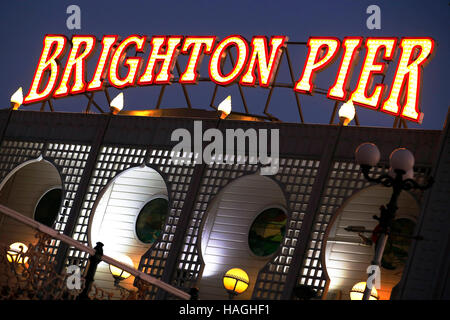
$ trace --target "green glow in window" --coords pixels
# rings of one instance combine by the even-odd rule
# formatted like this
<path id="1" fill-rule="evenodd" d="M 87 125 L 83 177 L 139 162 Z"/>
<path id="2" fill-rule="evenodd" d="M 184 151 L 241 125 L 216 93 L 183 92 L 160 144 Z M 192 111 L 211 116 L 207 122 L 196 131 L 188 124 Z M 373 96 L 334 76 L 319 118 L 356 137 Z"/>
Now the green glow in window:
<path id="1" fill-rule="evenodd" d="M 267 256 L 274 253 L 278 248 L 285 234 L 285 229 L 287 217 L 283 210 L 276 208 L 271 208 L 264 211 L 259 215 L 257 216 L 250 229 L 248 239 L 250 249 L 256 256 Z"/>
<path id="2" fill-rule="evenodd" d="M 157 198 L 148 202 L 141 210 L 136 221 L 136 234 L 139 240 L 145 243 L 151 244 L 158 238 L 162 231 L 164 224 L 166 218 L 168 213 L 168 200 L 161 198 Z"/>

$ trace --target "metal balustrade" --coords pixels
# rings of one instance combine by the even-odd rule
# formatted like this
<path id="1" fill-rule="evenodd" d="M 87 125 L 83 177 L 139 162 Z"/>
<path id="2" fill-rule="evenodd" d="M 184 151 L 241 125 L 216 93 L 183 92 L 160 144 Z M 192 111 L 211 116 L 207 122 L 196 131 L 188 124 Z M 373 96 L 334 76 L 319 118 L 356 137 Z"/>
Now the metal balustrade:
<path id="1" fill-rule="evenodd" d="M 28 226 L 36 230 L 40 233 L 46 235 L 47 240 L 51 238 L 64 242 L 68 245 L 86 253 L 92 256 L 96 254 L 96 250 L 77 241 L 66 235 L 62 234 L 57 231 L 34 220 L 22 214 L 3 205 L 0 205 L 0 213 Z M 105 255 L 101 255 L 100 260 L 123 270 L 131 274 L 137 279 L 136 285 L 140 290 L 144 286 L 155 286 L 180 299 L 188 300 L 191 296 L 187 293 L 160 280 L 112 258 Z M 109 296 L 102 289 L 94 287 L 94 298 L 98 298 L 100 296 Z M 133 298 L 146 297 L 135 292 L 128 292 L 128 298 Z M 64 280 L 58 275 L 56 275 L 58 286 L 64 286 Z M 41 295 L 36 297 L 49 298 L 47 295 Z M 50 297 L 57 298 L 62 296 L 60 294 L 56 296 L 54 295 Z M 39 248 L 39 243 L 35 246 Z M 28 270 L 28 273 L 33 272 Z"/>

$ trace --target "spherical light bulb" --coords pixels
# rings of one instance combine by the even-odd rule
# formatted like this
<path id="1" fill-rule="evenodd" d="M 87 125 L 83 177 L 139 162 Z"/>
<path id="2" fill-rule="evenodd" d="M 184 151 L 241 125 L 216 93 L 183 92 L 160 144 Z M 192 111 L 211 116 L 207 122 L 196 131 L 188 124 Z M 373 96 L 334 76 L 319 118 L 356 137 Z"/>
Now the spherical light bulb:
<path id="1" fill-rule="evenodd" d="M 360 145 L 356 149 L 355 153 L 355 157 L 358 164 L 363 165 L 375 166 L 379 161 L 380 159 L 380 152 L 378 148 L 375 144 L 371 143 L 364 143 Z"/>
<path id="2" fill-rule="evenodd" d="M 366 282 L 359 282 L 353 286 L 350 292 L 350 299 L 353 300 L 362 300 L 364 295 L 364 293 L 366 286 Z M 369 300 L 378 300 L 378 293 L 375 287 L 373 285 L 371 292 Z"/>
<path id="3" fill-rule="evenodd" d="M 248 288 L 249 282 L 249 277 L 247 273 L 243 270 L 239 268 L 233 268 L 229 270 L 228 270 L 224 276 L 223 279 L 223 283 L 226 290 L 231 294 L 235 295 L 239 294 L 243 292 Z"/>
<path id="4" fill-rule="evenodd" d="M 109 268 L 111 273 L 116 280 L 121 281 L 128 278 L 131 274 L 128 272 L 121 269 L 120 268 L 110 264 Z M 125 255 L 117 255 L 113 256 L 113 258 L 118 261 L 131 267 L 134 268 L 134 266 L 133 262 L 131 258 Z"/>
<path id="5" fill-rule="evenodd" d="M 405 171 L 403 172 L 407 172 L 413 168 L 415 160 L 413 155 L 410 151 L 405 148 L 398 148 L 393 151 L 390 156 L 390 165 L 394 170 L 399 169 Z"/>
<path id="6" fill-rule="evenodd" d="M 15 242 L 10 245 L 8 250 L 7 251 L 7 260 L 10 262 L 16 262 L 22 264 L 26 264 L 28 260 L 28 257 L 23 257 L 22 255 L 28 251 L 28 247 L 24 244 L 20 242 Z"/>

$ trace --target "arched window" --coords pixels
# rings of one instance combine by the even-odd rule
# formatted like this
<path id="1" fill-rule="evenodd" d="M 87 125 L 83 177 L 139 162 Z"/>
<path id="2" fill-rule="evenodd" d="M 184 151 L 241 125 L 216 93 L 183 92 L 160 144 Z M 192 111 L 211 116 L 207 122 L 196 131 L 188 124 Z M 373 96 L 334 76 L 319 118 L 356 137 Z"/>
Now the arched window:
<path id="1" fill-rule="evenodd" d="M 248 237 L 248 241 L 250 249 L 255 255 L 263 257 L 273 254 L 278 248 L 285 234 L 285 229 L 287 217 L 284 211 L 279 208 L 268 208 L 258 215 L 251 226 Z"/>
<path id="2" fill-rule="evenodd" d="M 47 226 L 52 227 L 57 217 L 61 203 L 62 193 L 62 188 L 55 188 L 48 191 L 41 197 L 36 206 L 34 214 L 34 219 L 39 222 Z"/>
<path id="3" fill-rule="evenodd" d="M 158 197 L 160 198 L 155 198 L 146 203 L 140 211 L 136 220 L 135 228 L 136 236 L 141 242 L 150 244 L 154 242 L 159 236 L 163 228 L 168 212 L 168 200 L 164 198 Z"/>

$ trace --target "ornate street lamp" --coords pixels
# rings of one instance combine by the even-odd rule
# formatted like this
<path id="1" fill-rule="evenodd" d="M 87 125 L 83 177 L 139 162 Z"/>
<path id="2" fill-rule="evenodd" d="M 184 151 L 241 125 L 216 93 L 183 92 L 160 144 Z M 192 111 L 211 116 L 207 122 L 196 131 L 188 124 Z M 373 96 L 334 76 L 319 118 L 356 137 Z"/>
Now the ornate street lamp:
<path id="1" fill-rule="evenodd" d="M 372 143 L 364 143 L 357 147 L 355 154 L 356 161 L 361 167 L 362 172 L 367 180 L 384 186 L 393 188 L 393 192 L 389 203 L 385 206 L 380 206 L 380 217 L 374 216 L 375 219 L 379 221 L 379 236 L 375 244 L 375 253 L 372 265 L 380 266 L 383 254 L 390 231 L 391 225 L 395 218 L 395 214 L 398 208 L 397 203 L 398 198 L 402 190 L 418 189 L 423 190 L 427 189 L 432 186 L 433 180 L 431 176 L 425 185 L 418 184 L 413 178 L 413 168 L 415 160 L 413 154 L 408 150 L 404 148 L 399 148 L 394 150 L 389 157 L 390 165 L 389 173 L 374 177 L 370 175 L 371 168 L 377 164 L 380 158 L 380 153 L 377 146 Z M 371 294 L 372 282 L 369 282 L 364 291 L 363 300 L 368 300 Z"/>

